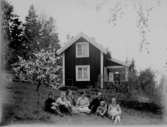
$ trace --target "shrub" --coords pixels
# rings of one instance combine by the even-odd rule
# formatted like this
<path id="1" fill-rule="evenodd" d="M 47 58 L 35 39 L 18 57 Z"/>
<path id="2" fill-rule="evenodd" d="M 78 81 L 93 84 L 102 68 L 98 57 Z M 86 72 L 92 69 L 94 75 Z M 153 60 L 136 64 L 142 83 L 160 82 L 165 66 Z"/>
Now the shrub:
<path id="1" fill-rule="evenodd" d="M 156 87 L 155 76 L 152 70 L 151 69 L 147 69 L 145 70 L 140 72 L 139 79 L 141 89 L 144 94 L 146 94 L 147 97 L 149 97 L 150 101 L 155 102 L 153 103 L 161 104 L 161 89 L 160 87 Z"/>
<path id="2" fill-rule="evenodd" d="M 127 94 L 127 96 L 130 100 L 134 95 L 142 93 L 141 92 L 141 90 L 138 78 L 137 72 L 135 71 L 131 71 L 133 72 L 129 72 L 128 79 L 128 81 L 126 85 L 128 86 L 126 86 L 127 88 L 127 93 L 124 94 Z"/>
<path id="3" fill-rule="evenodd" d="M 141 89 L 146 93 L 150 95 L 154 94 L 153 93 L 153 91 L 155 87 L 155 83 L 154 76 L 153 72 L 149 69 L 147 69 L 145 70 L 140 72 L 139 78 Z"/>
<path id="4" fill-rule="evenodd" d="M 141 71 L 139 75 L 138 76 L 136 71 L 129 72 L 128 82 L 127 87 L 128 90 L 126 94 L 128 95 L 128 99 L 130 100 L 133 99 L 131 100 L 136 100 L 141 101 L 139 100 L 138 100 L 138 96 L 139 98 L 143 96 L 144 97 L 149 98 L 150 101 L 159 105 L 161 105 L 161 93 L 162 89 L 160 87 L 156 87 L 155 77 L 154 72 L 150 69 L 146 69 L 142 71 Z"/>

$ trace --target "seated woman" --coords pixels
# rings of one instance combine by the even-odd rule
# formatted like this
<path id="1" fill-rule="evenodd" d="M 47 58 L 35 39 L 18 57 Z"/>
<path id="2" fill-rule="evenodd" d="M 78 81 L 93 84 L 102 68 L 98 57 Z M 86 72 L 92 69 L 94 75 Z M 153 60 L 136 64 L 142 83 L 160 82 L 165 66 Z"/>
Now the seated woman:
<path id="1" fill-rule="evenodd" d="M 72 106 L 75 106 L 76 104 L 73 94 L 74 93 L 70 90 L 69 89 L 66 93 L 67 100 L 71 103 Z"/>
<path id="2" fill-rule="evenodd" d="M 66 93 L 67 100 L 70 102 L 71 106 L 72 113 L 75 114 L 79 113 L 78 108 L 76 105 L 76 102 L 74 98 L 73 94 L 71 90 L 68 90 Z"/>
<path id="3" fill-rule="evenodd" d="M 107 105 L 103 99 L 100 103 L 100 105 L 97 109 L 96 113 L 97 115 L 102 117 L 105 116 L 105 115 L 107 111 Z"/>
<path id="4" fill-rule="evenodd" d="M 61 113 L 70 114 L 71 116 L 71 105 L 69 101 L 67 100 L 65 92 L 61 91 L 60 97 L 57 99 L 55 103 L 53 103 L 54 108 L 55 107 L 59 107 L 57 108 L 59 109 Z"/>
<path id="5" fill-rule="evenodd" d="M 86 98 L 85 92 L 82 92 L 81 95 L 77 100 L 76 106 L 78 111 L 78 112 L 85 113 L 90 113 L 90 109 L 88 108 L 89 104 L 89 100 L 87 96 Z"/>
<path id="6" fill-rule="evenodd" d="M 109 106 L 108 109 L 108 114 L 109 118 L 110 118 L 115 121 L 113 122 L 116 123 L 120 122 L 121 116 L 121 114 L 122 112 L 119 104 L 117 104 L 116 99 L 117 98 L 112 98 L 112 102 Z"/>

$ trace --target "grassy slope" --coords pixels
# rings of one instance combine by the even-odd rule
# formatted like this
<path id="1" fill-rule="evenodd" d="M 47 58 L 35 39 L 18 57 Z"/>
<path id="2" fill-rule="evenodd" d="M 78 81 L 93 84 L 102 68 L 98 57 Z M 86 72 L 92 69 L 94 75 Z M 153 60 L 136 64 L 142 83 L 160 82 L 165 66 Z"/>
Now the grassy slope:
<path id="1" fill-rule="evenodd" d="M 4 110 L 3 116 L 4 120 L 6 123 L 25 122 L 32 122 L 30 121 L 39 122 L 46 122 L 50 123 L 54 122 L 62 124 L 83 123 L 99 123 L 104 124 L 111 123 L 111 121 L 107 119 L 102 119 L 98 118 L 98 119 L 94 116 L 86 117 L 83 115 L 71 116 L 73 117 L 66 116 L 62 118 L 59 118 L 61 117 L 55 115 L 49 114 L 43 111 L 43 106 L 44 102 L 47 97 L 49 91 L 53 91 L 53 92 L 57 97 L 59 93 L 59 91 L 50 89 L 50 88 L 43 86 L 41 86 L 40 91 L 40 95 L 39 102 L 37 102 L 38 99 L 37 94 L 35 91 L 36 88 L 35 85 L 28 83 L 12 83 L 7 86 L 7 90 L 9 91 L 10 95 L 7 100 L 8 100 L 8 104 L 7 102 L 4 106 L 3 112 Z M 131 109 L 123 108 L 123 116 L 122 123 L 125 124 L 153 124 L 160 123 L 161 119 L 160 115 L 156 115 L 152 113 L 138 111 Z M 111 98 L 107 95 L 107 99 Z M 108 94 L 110 93 L 109 91 Z"/>
<path id="2" fill-rule="evenodd" d="M 45 121 L 49 120 L 50 115 L 47 113 L 43 111 L 43 104 L 45 99 L 46 99 L 49 89 L 47 89 L 43 87 L 41 87 L 40 92 L 41 94 L 39 100 L 40 100 L 38 104 L 37 101 L 37 94 L 35 91 L 36 86 L 31 84 L 25 83 L 12 83 L 14 84 L 10 84 L 7 88 L 9 92 L 8 103 L 4 105 L 4 108 L 7 110 L 4 110 L 6 115 L 4 115 L 4 119 L 8 121 L 8 122 L 21 121 L 28 120 L 32 121 L 35 120 Z"/>

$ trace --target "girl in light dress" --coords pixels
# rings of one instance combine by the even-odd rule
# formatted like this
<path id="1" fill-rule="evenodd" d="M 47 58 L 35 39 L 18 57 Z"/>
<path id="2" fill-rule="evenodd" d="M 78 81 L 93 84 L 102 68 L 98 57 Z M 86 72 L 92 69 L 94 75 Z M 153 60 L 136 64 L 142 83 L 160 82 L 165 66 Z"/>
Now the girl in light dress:
<path id="1" fill-rule="evenodd" d="M 114 123 L 116 123 L 120 122 L 121 118 L 121 112 L 122 114 L 121 108 L 119 104 L 117 104 L 116 99 L 117 98 L 112 98 L 112 102 L 113 103 L 109 104 L 108 111 L 108 117 L 112 119 L 113 121 L 114 119 Z"/>
<path id="2" fill-rule="evenodd" d="M 90 113 L 90 109 L 88 107 L 90 102 L 89 101 L 88 97 L 86 97 L 85 92 L 82 92 L 81 95 L 77 100 L 76 107 L 76 111 L 79 113 Z"/>

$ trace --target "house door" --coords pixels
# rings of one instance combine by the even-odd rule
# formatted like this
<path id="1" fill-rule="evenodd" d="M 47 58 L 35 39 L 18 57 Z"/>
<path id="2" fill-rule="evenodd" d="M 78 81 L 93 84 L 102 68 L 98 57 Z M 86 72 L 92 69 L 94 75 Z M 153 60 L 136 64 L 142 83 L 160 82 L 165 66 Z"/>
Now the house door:
<path id="1" fill-rule="evenodd" d="M 114 80 L 114 76 L 113 72 L 109 72 L 109 82 L 113 82 Z"/>

